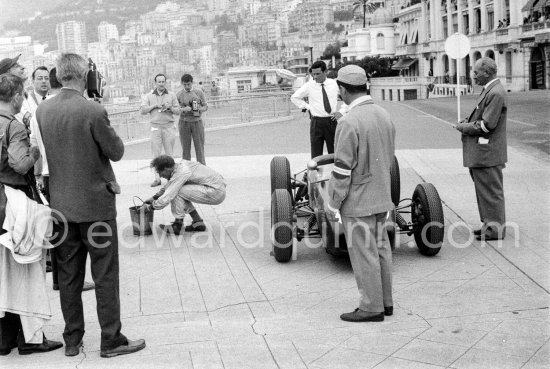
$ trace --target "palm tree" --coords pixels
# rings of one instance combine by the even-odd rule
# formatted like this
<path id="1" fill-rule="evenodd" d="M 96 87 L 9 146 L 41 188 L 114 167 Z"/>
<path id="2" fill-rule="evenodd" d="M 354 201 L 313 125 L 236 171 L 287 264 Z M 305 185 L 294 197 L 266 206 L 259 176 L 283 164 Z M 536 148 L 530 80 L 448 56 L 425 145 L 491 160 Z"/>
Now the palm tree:
<path id="1" fill-rule="evenodd" d="M 362 7 L 363 13 L 363 28 L 367 27 L 366 26 L 366 14 L 369 13 L 369 14 L 374 12 L 377 8 L 377 7 L 373 2 L 373 0 L 355 0 L 353 4 L 353 12 L 354 14 L 357 9 L 357 8 Z"/>

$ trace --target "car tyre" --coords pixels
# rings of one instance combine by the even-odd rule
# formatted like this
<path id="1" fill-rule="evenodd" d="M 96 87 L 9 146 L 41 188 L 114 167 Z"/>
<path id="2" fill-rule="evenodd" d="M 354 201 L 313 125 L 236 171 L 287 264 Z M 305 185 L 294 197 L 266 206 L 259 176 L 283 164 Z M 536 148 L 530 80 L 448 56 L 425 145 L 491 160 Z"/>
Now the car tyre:
<path id="1" fill-rule="evenodd" d="M 270 167 L 271 187 L 271 194 L 273 194 L 275 190 L 279 189 L 283 189 L 287 191 L 292 198 L 292 192 L 291 177 L 290 166 L 289 162 L 287 158 L 283 156 L 275 156 L 271 161 Z"/>
<path id="2" fill-rule="evenodd" d="M 293 208 L 290 194 L 284 189 L 277 189 L 272 193 L 271 206 L 271 234 L 273 249 L 273 255 L 278 262 L 287 262 L 292 258 L 293 244 Z"/>
<path id="3" fill-rule="evenodd" d="M 430 183 L 421 183 L 416 186 L 412 198 L 412 221 L 414 225 L 414 237 L 418 248 L 421 254 L 427 256 L 434 256 L 440 251 L 444 236 L 444 217 L 442 205 L 439 195 L 434 185 Z"/>
<path id="4" fill-rule="evenodd" d="M 386 229 L 388 238 L 392 252 L 393 252 L 395 248 L 396 238 L 396 225 L 397 227 L 396 218 L 396 212 L 395 208 L 390 211 L 387 214 L 385 227 Z"/>
<path id="5" fill-rule="evenodd" d="M 391 197 L 393 204 L 397 207 L 400 201 L 400 170 L 398 160 L 394 155 L 390 170 L 391 190 Z"/>

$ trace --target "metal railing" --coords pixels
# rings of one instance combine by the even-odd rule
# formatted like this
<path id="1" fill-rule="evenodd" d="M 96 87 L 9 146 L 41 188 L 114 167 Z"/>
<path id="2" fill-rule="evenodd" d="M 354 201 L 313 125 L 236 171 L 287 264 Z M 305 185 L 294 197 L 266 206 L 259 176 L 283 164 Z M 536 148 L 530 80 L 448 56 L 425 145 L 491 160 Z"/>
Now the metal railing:
<path id="1" fill-rule="evenodd" d="M 251 93 L 228 96 L 207 98 L 209 110 L 201 115 L 206 128 L 214 128 L 231 126 L 289 116 L 295 107 L 290 101 L 291 92 L 273 92 L 269 93 Z M 148 138 L 150 133 L 150 115 L 141 115 L 139 101 L 125 104 L 106 104 L 105 107 L 109 113 L 111 124 L 121 138 L 125 142 Z M 176 128 L 180 117 L 175 115 Z"/>

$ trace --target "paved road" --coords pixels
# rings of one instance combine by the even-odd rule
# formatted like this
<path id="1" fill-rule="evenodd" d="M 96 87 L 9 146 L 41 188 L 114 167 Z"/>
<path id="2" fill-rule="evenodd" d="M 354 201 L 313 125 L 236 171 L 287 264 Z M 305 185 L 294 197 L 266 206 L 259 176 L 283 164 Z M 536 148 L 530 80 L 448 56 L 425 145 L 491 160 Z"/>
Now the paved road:
<path id="1" fill-rule="evenodd" d="M 529 91 L 509 94 L 508 124 L 507 128 L 509 144 L 518 149 L 529 153 L 537 157 L 548 159 L 550 152 L 550 91 Z M 407 101 L 402 104 L 435 116 L 449 122 L 455 122 L 457 118 L 457 107 L 456 98 L 441 98 L 439 99 Z M 471 111 L 476 102 L 476 96 L 468 96 L 461 99 L 461 116 L 466 117 Z"/>
<path id="2" fill-rule="evenodd" d="M 437 149 L 461 148 L 460 136 L 451 126 L 456 120 L 456 98 L 441 98 L 428 100 L 418 100 L 402 102 L 377 102 L 391 113 L 396 125 L 397 135 L 396 146 L 397 150 L 430 148 Z M 211 157 L 226 156 L 301 153 L 309 151 L 309 121 L 306 114 L 296 113 L 294 119 L 287 122 L 275 123 L 264 126 L 254 126 L 235 129 L 207 132 L 206 137 L 206 155 Z M 548 101 L 550 95 L 547 91 L 515 93 L 509 95 L 509 109 L 508 134 L 510 145 L 537 157 L 547 159 L 550 152 L 550 105 Z M 150 143 L 146 143 L 127 146 L 124 160 L 147 159 L 151 157 Z M 475 96 L 469 96 L 462 99 L 461 111 L 463 116 L 467 115 L 475 103 Z M 431 115 L 440 118 L 435 125 L 431 119 L 425 119 Z M 175 150 L 178 156 L 182 152 L 178 141 Z"/>
<path id="3" fill-rule="evenodd" d="M 130 338 L 144 337 L 148 347 L 137 354 L 106 360 L 99 357 L 100 331 L 95 314 L 96 302 L 93 292 L 83 293 L 86 324 L 83 353 L 68 359 L 61 350 L 41 355 L 20 356 L 15 352 L 0 359 L 0 368 L 76 368 L 288 369 L 380 369 L 423 368 L 544 369 L 550 367 L 549 250 L 549 165 L 512 147 L 506 175 L 507 206 L 512 217 L 522 229 L 521 237 L 508 237 L 504 243 L 473 243 L 468 227 L 450 228 L 462 222 L 474 224 L 478 219 L 471 179 L 461 164 L 460 138 L 450 125 L 400 103 L 382 103 L 393 113 L 398 130 L 397 155 L 400 161 L 403 194 L 411 194 L 415 184 L 423 180 L 434 183 L 444 201 L 446 236 L 441 253 L 431 258 L 420 256 L 410 237 L 402 236 L 395 251 L 393 281 L 395 314 L 379 324 L 357 324 L 342 322 L 338 314 L 356 307 L 358 293 L 349 260 L 330 258 L 313 243 L 299 242 L 297 259 L 285 264 L 276 263 L 271 255 L 270 228 L 269 162 L 274 153 L 285 153 L 296 170 L 308 160 L 307 121 L 303 116 L 291 122 L 208 133 L 207 163 L 221 172 L 228 184 L 226 201 L 216 206 L 198 206 L 210 230 L 200 235 L 164 236 L 157 227 L 174 219 L 169 208 L 156 212 L 153 236 L 134 238 L 128 210 L 134 194 L 150 195 L 149 144 L 130 146 L 124 160 L 113 165 L 123 191 L 117 199 L 120 263 L 120 283 L 123 331 Z M 44 331 L 49 339 L 62 340 L 63 323 L 57 291 L 48 290 L 53 314 Z"/>

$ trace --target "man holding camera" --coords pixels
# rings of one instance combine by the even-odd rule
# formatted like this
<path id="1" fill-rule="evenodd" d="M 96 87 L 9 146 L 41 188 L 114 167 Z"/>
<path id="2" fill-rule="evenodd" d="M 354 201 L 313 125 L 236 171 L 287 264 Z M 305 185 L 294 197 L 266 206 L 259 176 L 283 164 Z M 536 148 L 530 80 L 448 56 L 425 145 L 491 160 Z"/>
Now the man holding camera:
<path id="1" fill-rule="evenodd" d="M 200 88 L 193 88 L 193 77 L 188 74 L 184 74 L 181 79 L 183 89 L 177 93 L 177 98 L 182 108 L 182 113 L 180 117 L 179 126 L 180 139 L 182 148 L 182 159 L 191 160 L 191 141 L 192 139 L 195 147 L 196 160 L 206 166 L 205 159 L 204 149 L 205 137 L 205 131 L 203 122 L 201 118 L 202 113 L 208 110 L 208 107 L 204 93 Z"/>
<path id="2" fill-rule="evenodd" d="M 142 115 L 151 114 L 151 146 L 154 158 L 160 156 L 163 147 L 166 155 L 172 156 L 176 133 L 174 125 L 174 114 L 180 114 L 181 110 L 176 95 L 170 92 L 166 88 L 166 76 L 160 72 L 154 79 L 156 88 L 150 93 L 145 95 L 142 101 L 140 110 Z M 155 179 L 151 186 L 152 187 L 160 186 L 161 182 L 160 177 L 155 172 Z"/>

